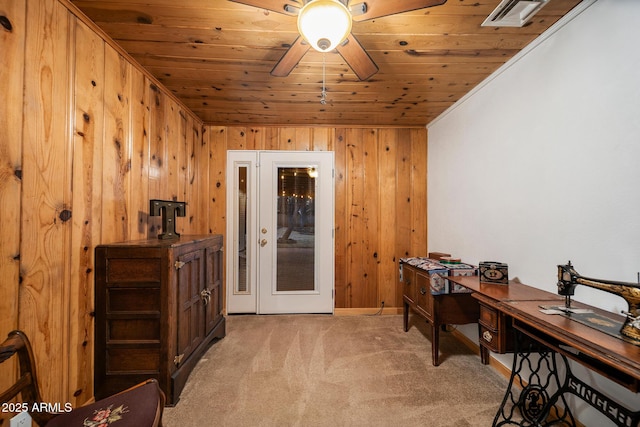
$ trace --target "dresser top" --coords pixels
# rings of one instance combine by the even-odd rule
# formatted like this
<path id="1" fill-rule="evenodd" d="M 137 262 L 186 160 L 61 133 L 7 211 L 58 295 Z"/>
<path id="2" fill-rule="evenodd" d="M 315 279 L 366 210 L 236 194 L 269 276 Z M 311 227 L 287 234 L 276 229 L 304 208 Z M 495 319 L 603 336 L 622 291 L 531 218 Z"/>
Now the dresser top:
<path id="1" fill-rule="evenodd" d="M 220 244 L 222 241 L 222 234 L 211 234 L 209 235 L 182 235 L 177 238 L 167 239 L 162 239 L 156 238 L 148 239 L 134 240 L 104 244 L 99 245 L 99 247 L 140 247 L 169 248 L 178 247 L 184 245 L 207 241 L 208 240 L 219 240 Z"/>

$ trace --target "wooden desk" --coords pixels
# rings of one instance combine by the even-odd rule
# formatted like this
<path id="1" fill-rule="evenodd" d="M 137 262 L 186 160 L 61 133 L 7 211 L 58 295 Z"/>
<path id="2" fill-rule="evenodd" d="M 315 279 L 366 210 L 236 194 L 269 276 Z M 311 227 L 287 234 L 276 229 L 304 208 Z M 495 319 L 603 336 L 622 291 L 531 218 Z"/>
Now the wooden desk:
<path id="1" fill-rule="evenodd" d="M 498 302 L 521 301 L 544 301 L 548 304 L 559 304 L 563 302 L 563 298 L 558 295 L 517 282 L 511 281 L 508 285 L 481 283 L 478 276 L 455 276 L 448 279 L 474 292 L 473 297 L 479 301 L 479 317 L 478 324 L 480 352 L 482 364 L 489 364 L 489 351 L 501 354 L 513 352 L 514 348 L 513 330 L 507 317 L 497 304 Z"/>
<path id="2" fill-rule="evenodd" d="M 475 277 L 453 277 L 449 279 L 474 291 L 474 295 L 481 304 L 481 323 L 483 307 L 503 321 L 498 326 L 510 326 L 517 334 L 514 347 L 514 357 L 510 383 L 501 406 L 494 420 L 494 425 L 516 424 L 513 407 L 517 407 L 524 418 L 519 425 L 546 425 L 546 420 L 552 408 L 564 425 L 577 425 L 565 398 L 565 394 L 573 394 L 593 406 L 619 426 L 627 427 L 640 425 L 640 406 L 629 409 L 624 407 L 573 375 L 566 359 L 571 359 L 637 393 L 640 391 L 640 347 L 576 321 L 565 315 L 544 314 L 540 310 L 541 305 L 563 306 L 564 302 L 559 296 L 521 284 L 511 283 L 507 286 L 482 284 Z M 586 308 L 621 325 L 623 317 L 574 301 L 573 308 Z M 522 380 L 523 366 L 534 371 L 529 373 L 529 378 L 519 396 L 515 398 L 512 386 L 515 380 Z M 524 337 L 543 346 L 529 347 L 524 345 Z M 480 328 L 480 344 L 493 349 L 487 342 Z M 549 384 L 558 388 L 550 397 L 546 392 Z M 536 354 L 536 362 L 532 363 L 528 356 Z M 558 362 L 564 362 L 563 369 L 557 370 Z M 515 404 L 508 408 L 510 402 Z"/>
<path id="3" fill-rule="evenodd" d="M 432 337 L 432 365 L 439 366 L 439 333 L 441 328 L 448 324 L 465 324 L 477 322 L 479 317 L 479 305 L 470 293 L 456 293 L 434 294 L 431 290 L 429 273 L 409 264 L 402 263 L 403 277 L 401 282 L 403 297 L 403 321 L 404 331 L 408 332 L 409 322 L 409 313 L 410 309 L 423 318 L 431 325 Z"/>

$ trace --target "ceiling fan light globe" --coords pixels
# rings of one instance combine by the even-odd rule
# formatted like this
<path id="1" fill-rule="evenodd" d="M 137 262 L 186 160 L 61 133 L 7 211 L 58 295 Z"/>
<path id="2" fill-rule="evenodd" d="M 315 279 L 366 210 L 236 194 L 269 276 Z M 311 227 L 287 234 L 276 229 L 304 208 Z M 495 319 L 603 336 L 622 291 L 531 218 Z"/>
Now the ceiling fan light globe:
<path id="1" fill-rule="evenodd" d="M 316 50 L 322 52 L 335 49 L 338 46 L 347 38 L 351 31 L 352 21 L 352 17 L 349 11 L 344 4 L 337 0 L 313 0 L 305 5 L 300 11 L 298 15 L 298 30 L 307 43 Z"/>

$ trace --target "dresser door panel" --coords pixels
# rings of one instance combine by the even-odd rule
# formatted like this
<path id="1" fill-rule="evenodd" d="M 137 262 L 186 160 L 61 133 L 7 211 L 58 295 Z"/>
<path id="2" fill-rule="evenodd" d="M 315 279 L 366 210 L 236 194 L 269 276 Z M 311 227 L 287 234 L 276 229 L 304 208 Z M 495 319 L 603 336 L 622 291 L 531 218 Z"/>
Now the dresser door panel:
<path id="1" fill-rule="evenodd" d="M 177 331 L 178 345 L 177 350 L 178 362 L 184 361 L 200 343 L 204 337 L 203 300 L 201 293 L 203 289 L 205 266 L 205 261 L 202 256 L 203 252 L 199 250 L 182 255 L 178 257 L 177 283 L 178 297 L 178 318 Z"/>

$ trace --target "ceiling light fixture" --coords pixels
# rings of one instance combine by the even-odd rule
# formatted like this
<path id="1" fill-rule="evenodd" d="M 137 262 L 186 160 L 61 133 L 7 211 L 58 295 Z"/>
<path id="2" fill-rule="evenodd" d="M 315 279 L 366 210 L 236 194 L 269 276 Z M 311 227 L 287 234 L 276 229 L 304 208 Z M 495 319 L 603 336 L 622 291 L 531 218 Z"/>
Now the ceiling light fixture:
<path id="1" fill-rule="evenodd" d="M 351 14 L 345 5 L 338 0 L 312 0 L 302 7 L 298 15 L 298 30 L 306 42 L 317 51 L 326 52 L 334 49 L 342 43 L 347 38 L 351 31 L 352 23 L 352 18 Z"/>

